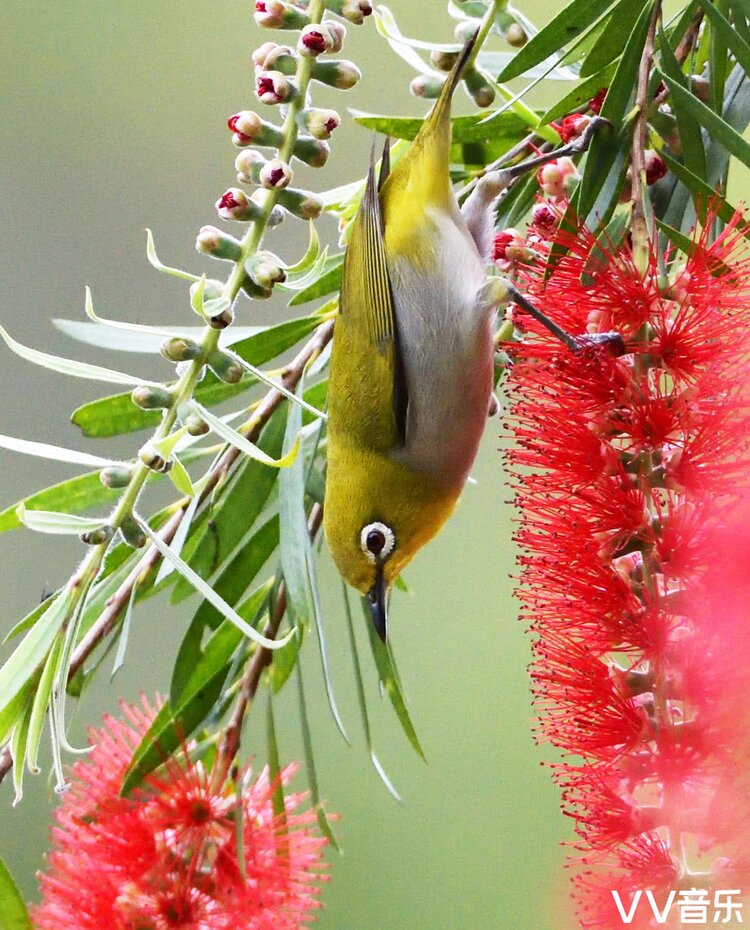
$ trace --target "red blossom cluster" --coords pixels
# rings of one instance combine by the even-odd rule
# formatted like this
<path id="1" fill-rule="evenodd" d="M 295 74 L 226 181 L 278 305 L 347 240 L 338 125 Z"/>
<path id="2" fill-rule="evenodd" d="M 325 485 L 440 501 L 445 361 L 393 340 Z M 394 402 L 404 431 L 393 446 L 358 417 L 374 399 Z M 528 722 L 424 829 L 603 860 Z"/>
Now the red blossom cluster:
<path id="1" fill-rule="evenodd" d="M 671 889 L 750 889 L 750 709 L 750 506 L 740 503 L 750 489 L 750 364 L 747 335 L 750 325 L 750 265 L 739 217 L 713 243 L 704 230 L 683 266 L 666 279 L 655 245 L 645 275 L 636 269 L 627 240 L 607 254 L 588 232 L 555 235 L 567 251 L 549 281 L 544 280 L 550 239 L 536 242 L 537 261 L 519 266 L 521 282 L 540 308 L 573 334 L 619 331 L 625 339 L 626 354 L 616 357 L 604 347 L 569 351 L 532 321 L 528 325 L 534 336 L 513 351 L 516 359 L 510 383 L 514 400 L 509 424 L 515 443 L 508 455 L 521 517 L 517 540 L 521 550 L 523 615 L 535 637 L 532 678 L 541 736 L 577 760 L 554 767 L 566 814 L 573 819 L 582 856 L 576 862 L 576 894 L 583 927 L 612 929 L 623 925 L 611 891 L 624 897 L 648 888 L 660 903 Z M 631 926 L 650 926 L 651 910 L 637 913 Z"/>
<path id="2" fill-rule="evenodd" d="M 214 783 L 211 772 L 190 758 L 190 745 L 130 797 L 119 796 L 123 776 L 155 714 L 145 701 L 143 707 L 123 705 L 128 723 L 106 716 L 103 728 L 91 732 L 92 753 L 73 767 L 71 787 L 58 810 L 46 872 L 40 878 L 42 901 L 31 914 L 37 930 L 299 930 L 318 906 L 319 883 L 325 876 L 321 855 L 325 841 L 311 832 L 313 813 L 295 813 L 304 797 L 298 793 L 285 796 L 286 812 L 274 814 L 274 788 L 265 769 L 253 782 L 249 769 L 234 782 Z M 295 772 L 290 765 L 280 775 L 285 785 Z"/>

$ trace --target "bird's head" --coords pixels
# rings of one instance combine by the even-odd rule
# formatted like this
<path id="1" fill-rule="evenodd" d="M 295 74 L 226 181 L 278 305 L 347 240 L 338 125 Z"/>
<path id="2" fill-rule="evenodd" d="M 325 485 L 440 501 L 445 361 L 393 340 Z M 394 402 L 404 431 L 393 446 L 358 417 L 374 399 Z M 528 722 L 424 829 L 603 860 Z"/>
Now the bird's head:
<path id="1" fill-rule="evenodd" d="M 415 472 L 394 458 L 379 455 L 369 450 L 345 446 L 330 452 L 324 514 L 326 536 L 335 564 L 346 582 L 366 596 L 376 630 L 382 639 L 386 640 L 387 599 L 390 587 L 419 549 L 437 533 L 454 509 L 459 490 L 447 489 L 425 476 Z"/>

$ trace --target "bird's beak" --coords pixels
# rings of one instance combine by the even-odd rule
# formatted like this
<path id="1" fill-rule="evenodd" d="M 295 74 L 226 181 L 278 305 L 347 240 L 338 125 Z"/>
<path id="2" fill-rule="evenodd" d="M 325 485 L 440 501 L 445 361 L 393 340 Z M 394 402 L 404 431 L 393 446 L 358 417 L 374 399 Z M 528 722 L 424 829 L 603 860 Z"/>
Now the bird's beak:
<path id="1" fill-rule="evenodd" d="M 378 566 L 375 583 L 368 593 L 367 598 L 368 603 L 371 613 L 374 626 L 381 640 L 385 643 L 387 635 L 387 608 L 386 597 L 387 593 L 382 566 Z"/>

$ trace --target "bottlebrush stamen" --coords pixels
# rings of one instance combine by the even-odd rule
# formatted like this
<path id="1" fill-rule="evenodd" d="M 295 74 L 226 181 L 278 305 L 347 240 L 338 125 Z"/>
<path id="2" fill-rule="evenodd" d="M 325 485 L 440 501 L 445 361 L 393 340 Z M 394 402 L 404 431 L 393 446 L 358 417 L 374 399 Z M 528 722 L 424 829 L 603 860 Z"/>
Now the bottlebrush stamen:
<path id="1" fill-rule="evenodd" d="M 592 347 L 572 354 L 530 321 L 533 338 L 515 349 L 511 427 L 516 446 L 508 453 L 522 519 L 519 531 L 523 615 L 536 638 L 531 672 L 541 736 L 583 763 L 566 762 L 556 768 L 565 813 L 573 819 L 581 851 L 576 888 L 582 926 L 609 930 L 622 924 L 611 893 L 651 889 L 659 902 L 685 880 L 704 889 L 750 889 L 750 858 L 745 850 L 750 821 L 750 785 L 745 777 L 750 747 L 744 697 L 750 689 L 749 587 L 746 583 L 728 611 L 716 607 L 723 562 L 728 563 L 727 511 L 747 489 L 750 458 L 750 366 L 745 345 L 750 316 L 750 263 L 737 216 L 714 243 L 704 230 L 674 281 L 665 282 L 654 246 L 646 274 L 638 274 L 627 241 L 592 265 L 595 238 L 586 232 L 554 235 L 568 250 L 547 283 L 546 259 L 552 243 L 537 243 L 539 260 L 517 270 L 536 305 L 572 333 L 620 331 L 629 352 L 618 358 Z M 750 562 L 750 539 L 745 529 L 745 546 Z"/>

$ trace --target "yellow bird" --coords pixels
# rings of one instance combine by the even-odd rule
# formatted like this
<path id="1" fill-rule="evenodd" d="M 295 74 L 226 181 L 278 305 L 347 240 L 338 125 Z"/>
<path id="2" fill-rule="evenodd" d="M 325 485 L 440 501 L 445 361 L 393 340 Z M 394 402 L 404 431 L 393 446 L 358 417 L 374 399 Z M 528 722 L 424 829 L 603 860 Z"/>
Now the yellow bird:
<path id="1" fill-rule="evenodd" d="M 328 395 L 328 468 L 324 516 L 327 541 L 338 570 L 349 584 L 366 596 L 378 634 L 385 641 L 387 596 L 392 583 L 423 545 L 433 538 L 453 512 L 475 458 L 493 396 L 493 314 L 501 298 L 511 296 L 537 316 L 539 312 L 499 279 L 487 287 L 486 268 L 492 249 L 492 204 L 521 166 L 485 176 L 460 210 L 449 179 L 451 98 L 475 44 L 471 39 L 462 50 L 430 114 L 407 152 L 389 173 L 387 146 L 377 183 L 372 157 L 366 187 L 344 260 L 339 315 L 335 325 Z M 523 170 L 564 152 L 560 151 L 528 163 Z"/>

